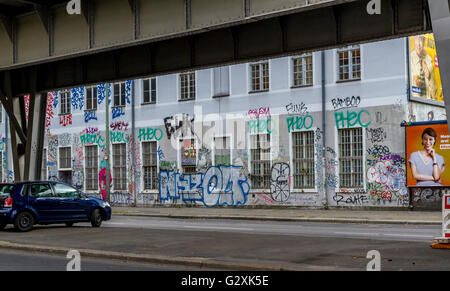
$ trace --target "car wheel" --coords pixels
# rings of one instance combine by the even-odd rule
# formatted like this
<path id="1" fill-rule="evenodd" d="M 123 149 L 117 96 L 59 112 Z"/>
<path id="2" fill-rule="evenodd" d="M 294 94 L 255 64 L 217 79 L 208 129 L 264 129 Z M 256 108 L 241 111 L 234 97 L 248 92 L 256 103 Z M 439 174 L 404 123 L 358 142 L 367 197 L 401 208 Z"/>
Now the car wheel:
<path id="1" fill-rule="evenodd" d="M 64 224 L 68 227 L 71 227 L 75 224 L 73 222 L 69 222 Z"/>
<path id="2" fill-rule="evenodd" d="M 102 217 L 101 213 L 99 209 L 96 209 L 92 212 L 91 217 L 91 223 L 92 227 L 100 227 L 102 223 Z"/>
<path id="3" fill-rule="evenodd" d="M 26 232 L 32 229 L 32 228 L 34 224 L 34 218 L 32 214 L 28 212 L 20 212 L 16 217 L 14 221 L 14 225 L 16 229 L 22 232 Z"/>
<path id="4" fill-rule="evenodd" d="M 8 224 L 4 223 L 0 223 L 0 230 L 3 230 L 6 226 Z"/>

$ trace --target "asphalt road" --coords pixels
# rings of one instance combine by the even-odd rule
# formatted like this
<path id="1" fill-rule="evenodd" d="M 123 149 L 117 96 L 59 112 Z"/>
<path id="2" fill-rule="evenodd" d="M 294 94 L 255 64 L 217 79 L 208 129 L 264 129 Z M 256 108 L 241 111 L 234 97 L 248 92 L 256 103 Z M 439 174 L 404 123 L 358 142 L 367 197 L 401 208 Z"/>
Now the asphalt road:
<path id="1" fill-rule="evenodd" d="M 61 225 L 53 226 L 36 226 L 33 231 L 26 233 L 17 233 L 10 227 L 0 233 L 0 240 L 14 243 L 61 247 L 76 249 L 87 249 L 184 258 L 206 258 L 221 262 L 246 263 L 267 266 L 279 266 L 305 270 L 353 270 L 364 271 L 369 261 L 366 257 L 369 251 L 376 250 L 381 254 L 381 270 L 450 270 L 450 250 L 432 250 L 430 243 L 434 237 L 440 236 L 440 226 L 410 225 L 391 225 L 324 223 L 274 222 L 226 220 L 208 220 L 132 217 L 115 215 L 112 221 L 105 222 L 101 228 L 93 228 L 88 224 L 76 224 L 72 229 Z M 125 267 L 135 268 L 134 264 L 117 262 Z"/>
<path id="2" fill-rule="evenodd" d="M 71 260 L 62 255 L 50 255 L 39 253 L 25 252 L 14 250 L 10 250 L 0 249 L 0 271 L 66 271 L 68 264 L 70 269 L 72 267 Z M 80 271 L 183 271 L 192 270 L 192 268 L 187 267 L 183 267 L 143 264 L 128 262 L 127 263 L 119 261 L 85 258 L 81 256 L 80 263 Z"/>
<path id="3" fill-rule="evenodd" d="M 132 217 L 128 216 L 115 216 L 113 221 L 107 222 L 103 225 L 106 227 L 119 227 L 132 228 L 198 231 L 209 232 L 213 231 L 218 232 L 257 234 L 286 235 L 321 237 L 348 238 L 357 238 L 383 240 L 429 242 L 434 238 L 440 236 L 441 229 L 439 226 L 413 225 L 400 225 L 396 224 L 382 225 L 377 224 L 327 223 L 293 222 L 270 222 L 266 221 L 260 222 L 256 221 L 220 220 L 182 219 L 160 218 Z"/>

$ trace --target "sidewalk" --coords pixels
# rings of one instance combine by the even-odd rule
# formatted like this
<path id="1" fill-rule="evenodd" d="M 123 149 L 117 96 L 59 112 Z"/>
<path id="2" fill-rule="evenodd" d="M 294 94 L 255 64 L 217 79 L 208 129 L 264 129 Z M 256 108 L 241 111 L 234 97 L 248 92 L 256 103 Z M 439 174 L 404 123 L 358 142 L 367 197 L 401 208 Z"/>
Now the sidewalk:
<path id="1" fill-rule="evenodd" d="M 270 221 L 288 221 L 311 222 L 361 223 L 403 224 L 425 224 L 440 225 L 442 222 L 442 213 L 438 211 L 419 211 L 397 210 L 362 210 L 336 209 L 328 210 L 293 208 L 268 208 L 264 209 L 244 208 L 215 208 L 193 207 L 150 207 L 146 208 L 140 207 L 113 207 L 113 215 L 156 217 L 166 217 L 182 219 L 232 219 Z"/>

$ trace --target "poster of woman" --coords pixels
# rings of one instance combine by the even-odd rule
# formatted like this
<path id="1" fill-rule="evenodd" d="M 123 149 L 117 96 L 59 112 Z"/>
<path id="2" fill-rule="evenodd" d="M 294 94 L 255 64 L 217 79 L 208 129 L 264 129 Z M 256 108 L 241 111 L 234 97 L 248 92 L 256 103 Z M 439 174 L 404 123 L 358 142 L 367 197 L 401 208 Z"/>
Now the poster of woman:
<path id="1" fill-rule="evenodd" d="M 450 137 L 448 131 L 447 124 L 433 124 L 407 127 L 407 182 L 408 186 L 421 186 L 425 187 L 442 186 L 450 186 L 450 170 L 446 170 L 446 161 L 450 160 Z"/>

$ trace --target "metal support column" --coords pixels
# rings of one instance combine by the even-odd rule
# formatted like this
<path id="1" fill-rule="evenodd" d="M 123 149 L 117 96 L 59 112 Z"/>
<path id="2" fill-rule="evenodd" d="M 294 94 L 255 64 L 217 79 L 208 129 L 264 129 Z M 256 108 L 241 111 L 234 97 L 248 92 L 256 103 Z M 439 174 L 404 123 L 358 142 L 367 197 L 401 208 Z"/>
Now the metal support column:
<path id="1" fill-rule="evenodd" d="M 447 121 L 449 121 L 450 115 L 450 9 L 448 0 L 428 0 L 434 36 L 435 37 L 436 47 L 439 59 L 439 67 L 442 83 L 444 100 L 446 109 Z"/>

